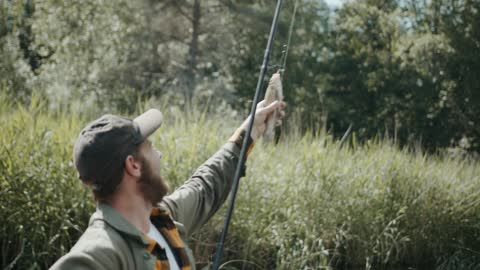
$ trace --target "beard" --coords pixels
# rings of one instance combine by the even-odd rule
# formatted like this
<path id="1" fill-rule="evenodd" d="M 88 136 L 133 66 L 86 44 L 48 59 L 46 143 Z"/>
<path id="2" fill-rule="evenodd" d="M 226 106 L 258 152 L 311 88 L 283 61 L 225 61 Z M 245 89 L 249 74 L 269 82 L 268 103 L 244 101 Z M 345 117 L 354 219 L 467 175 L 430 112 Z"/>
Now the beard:
<path id="1" fill-rule="evenodd" d="M 142 168 L 142 173 L 139 180 L 140 190 L 146 200 L 152 203 L 153 207 L 154 206 L 159 203 L 168 192 L 169 190 L 169 186 L 159 174 L 159 173 L 154 172 L 144 157 L 141 157 L 140 160 Z"/>

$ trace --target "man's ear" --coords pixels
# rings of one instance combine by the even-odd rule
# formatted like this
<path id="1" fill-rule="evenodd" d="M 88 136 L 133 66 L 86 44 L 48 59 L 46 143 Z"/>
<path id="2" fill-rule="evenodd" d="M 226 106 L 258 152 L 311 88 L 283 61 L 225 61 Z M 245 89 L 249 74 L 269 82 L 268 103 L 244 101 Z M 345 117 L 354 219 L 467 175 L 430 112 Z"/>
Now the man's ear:
<path id="1" fill-rule="evenodd" d="M 140 177 L 141 175 L 141 163 L 132 156 L 133 155 L 128 155 L 126 159 L 125 160 L 125 172 L 130 175 L 134 177 Z"/>

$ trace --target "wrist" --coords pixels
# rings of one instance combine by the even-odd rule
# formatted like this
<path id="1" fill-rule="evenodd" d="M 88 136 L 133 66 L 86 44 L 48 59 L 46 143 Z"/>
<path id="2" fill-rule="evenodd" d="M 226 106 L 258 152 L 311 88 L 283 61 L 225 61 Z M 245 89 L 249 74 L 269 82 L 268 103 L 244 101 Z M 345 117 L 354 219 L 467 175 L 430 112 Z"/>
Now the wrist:
<path id="1" fill-rule="evenodd" d="M 235 144 L 240 148 L 242 148 L 243 143 L 247 132 L 246 133 L 246 128 L 243 127 L 243 124 L 241 127 L 237 129 L 229 139 L 229 142 L 233 142 Z M 254 143 L 254 139 L 250 136 L 247 141 L 247 157 L 253 148 Z"/>
<path id="2" fill-rule="evenodd" d="M 260 136 L 259 132 L 256 127 L 255 124 L 252 128 L 250 136 L 254 143 L 255 143 Z M 250 117 L 248 117 L 242 124 L 239 128 L 239 129 L 243 129 L 245 132 L 248 130 L 248 126 L 250 122 Z"/>

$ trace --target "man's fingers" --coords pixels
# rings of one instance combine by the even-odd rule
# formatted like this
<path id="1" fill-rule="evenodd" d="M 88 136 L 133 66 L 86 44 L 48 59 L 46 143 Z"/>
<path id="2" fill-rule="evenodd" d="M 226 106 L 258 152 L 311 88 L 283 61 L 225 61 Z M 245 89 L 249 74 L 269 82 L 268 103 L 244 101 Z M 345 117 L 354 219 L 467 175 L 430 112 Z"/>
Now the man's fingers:
<path id="1" fill-rule="evenodd" d="M 267 106 L 262 109 L 262 112 L 266 112 L 264 113 L 269 114 L 275 110 L 279 105 L 279 101 L 275 101 L 273 102 Z"/>
<path id="2" fill-rule="evenodd" d="M 283 110 L 287 107 L 287 103 L 286 102 L 282 100 L 283 101 L 277 101 L 279 100 L 272 102 L 269 106 L 273 104 L 278 102 L 279 103 L 280 103 L 279 107 L 282 111 Z M 265 105 L 265 100 L 263 100 L 257 104 L 257 108 L 262 108 L 269 107 Z"/>
<path id="3" fill-rule="evenodd" d="M 275 127 L 278 127 L 282 125 L 282 120 L 277 120 L 275 124 Z"/>

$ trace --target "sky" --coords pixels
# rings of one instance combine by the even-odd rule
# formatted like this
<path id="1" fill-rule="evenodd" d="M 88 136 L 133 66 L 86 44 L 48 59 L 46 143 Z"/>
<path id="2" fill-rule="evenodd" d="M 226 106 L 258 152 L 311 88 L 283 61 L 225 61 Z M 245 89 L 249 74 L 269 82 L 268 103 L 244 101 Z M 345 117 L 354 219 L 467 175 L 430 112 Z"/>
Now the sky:
<path id="1" fill-rule="evenodd" d="M 345 2 L 347 1 L 345 0 L 325 0 L 325 1 L 329 6 L 333 8 L 338 7 L 339 7 Z"/>

